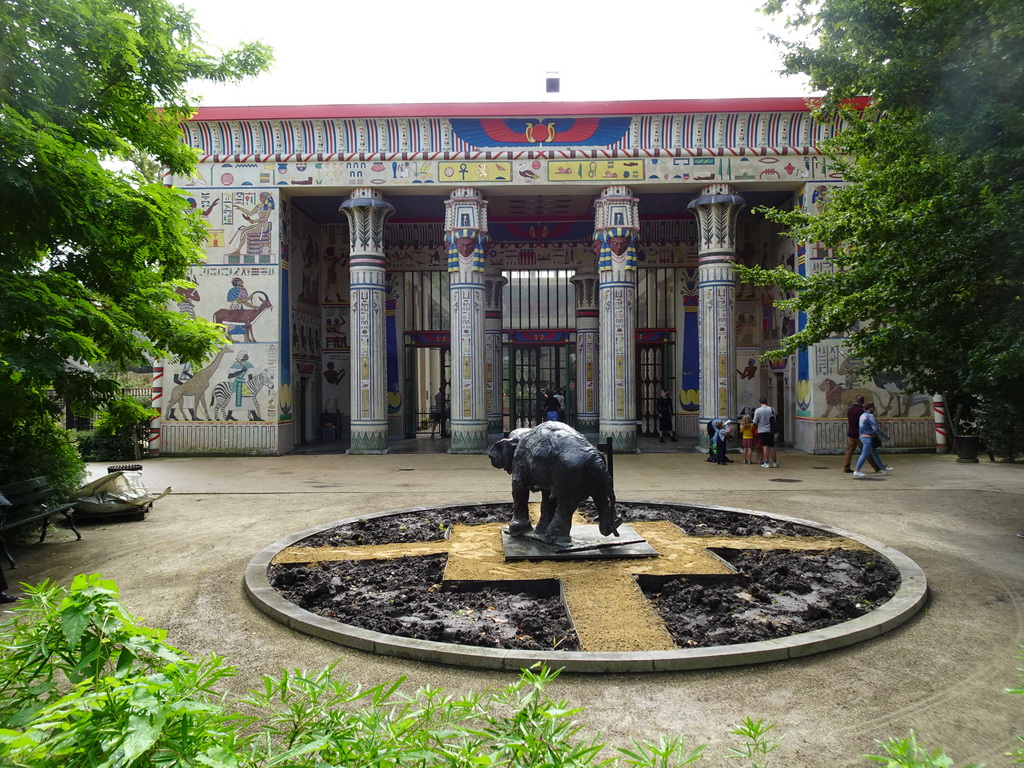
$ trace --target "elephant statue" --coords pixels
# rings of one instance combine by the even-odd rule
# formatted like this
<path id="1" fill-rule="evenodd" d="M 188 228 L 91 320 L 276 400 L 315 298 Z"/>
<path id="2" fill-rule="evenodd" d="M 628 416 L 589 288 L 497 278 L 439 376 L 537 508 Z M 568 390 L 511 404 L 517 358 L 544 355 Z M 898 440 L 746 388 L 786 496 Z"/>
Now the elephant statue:
<path id="1" fill-rule="evenodd" d="M 517 429 L 491 446 L 488 453 L 492 466 L 503 469 L 512 476 L 513 517 L 508 529 L 509 535 L 535 539 L 559 549 L 571 548 L 570 532 L 573 514 L 584 499 L 592 498 L 598 513 L 599 530 L 603 536 L 618 535 L 618 528 L 622 521 L 616 514 L 613 485 L 603 456 L 583 435 L 562 422 L 552 421 L 542 423 L 531 429 Z M 530 491 L 540 491 L 542 495 L 540 518 L 535 530 L 530 521 L 528 505 Z"/>

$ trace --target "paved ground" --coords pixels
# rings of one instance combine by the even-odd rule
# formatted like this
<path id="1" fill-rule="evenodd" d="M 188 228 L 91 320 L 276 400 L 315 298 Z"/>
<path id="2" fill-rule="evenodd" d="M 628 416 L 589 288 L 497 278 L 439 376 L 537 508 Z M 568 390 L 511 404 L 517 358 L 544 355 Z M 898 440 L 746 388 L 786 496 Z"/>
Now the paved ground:
<path id="1" fill-rule="evenodd" d="M 1024 638 L 1024 541 L 1015 534 L 1024 527 L 1024 465 L 957 463 L 954 457 L 924 454 L 892 456 L 893 476 L 860 481 L 840 472 L 841 458 L 784 453 L 779 470 L 741 464 L 718 467 L 683 445 L 653 443 L 654 452 L 615 457 L 616 488 L 619 499 L 709 503 L 792 515 L 848 528 L 903 551 L 925 569 L 931 589 L 930 605 L 903 627 L 865 644 L 796 661 L 714 671 L 634 676 L 565 676 L 552 693 L 588 708 L 586 719 L 614 743 L 682 731 L 692 743 L 710 741 L 713 754 L 723 756 L 727 730 L 747 715 L 777 723 L 786 738 L 775 765 L 791 767 L 869 765 L 858 756 L 875 750 L 874 741 L 915 731 L 925 744 L 944 747 L 959 761 L 1004 765 L 1024 728 L 1024 698 L 1002 692 L 1019 683 L 1016 654 Z M 353 680 L 370 684 L 406 675 L 408 688 L 437 684 L 454 691 L 478 690 L 509 680 L 506 676 L 377 657 L 292 632 L 256 611 L 242 595 L 242 569 L 257 551 L 288 534 L 318 524 L 372 511 L 446 503 L 509 499 L 510 479 L 481 456 L 453 456 L 442 453 L 447 441 L 423 439 L 399 444 L 387 457 L 316 453 L 270 458 L 168 458 L 145 461 L 144 478 L 151 489 L 174 488 L 144 521 L 84 526 L 82 542 L 60 528 L 42 545 L 28 544 L 15 551 L 19 567 L 8 575 L 10 581 L 68 580 L 76 572 L 97 572 L 116 580 L 127 608 L 153 626 L 167 628 L 171 642 L 198 655 L 217 651 L 242 669 L 239 687 L 254 685 L 260 675 L 288 667 L 317 668 L 337 660 Z M 90 465 L 93 478 L 104 474 L 104 465 Z"/>

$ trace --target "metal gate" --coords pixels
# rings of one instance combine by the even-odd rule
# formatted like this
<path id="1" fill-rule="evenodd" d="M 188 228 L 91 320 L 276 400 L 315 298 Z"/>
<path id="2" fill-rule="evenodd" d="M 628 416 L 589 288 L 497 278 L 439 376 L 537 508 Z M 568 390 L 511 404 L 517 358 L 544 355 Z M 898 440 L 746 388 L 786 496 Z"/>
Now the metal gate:
<path id="1" fill-rule="evenodd" d="M 509 370 L 509 409 L 507 429 L 511 430 L 523 427 L 531 427 L 543 421 L 545 417 L 544 401 L 546 390 L 561 388 L 565 395 L 565 421 L 572 425 L 575 421 L 575 402 L 569 384 L 574 381 L 573 356 L 568 346 L 529 345 L 531 346 L 511 346 Z"/>
<path id="2" fill-rule="evenodd" d="M 638 345 L 636 352 L 636 384 L 638 431 L 641 436 L 658 436 L 658 419 L 656 411 L 656 402 L 660 389 L 664 388 L 671 394 L 674 388 L 666 361 L 671 359 L 672 347 L 669 343 L 656 345 Z"/>

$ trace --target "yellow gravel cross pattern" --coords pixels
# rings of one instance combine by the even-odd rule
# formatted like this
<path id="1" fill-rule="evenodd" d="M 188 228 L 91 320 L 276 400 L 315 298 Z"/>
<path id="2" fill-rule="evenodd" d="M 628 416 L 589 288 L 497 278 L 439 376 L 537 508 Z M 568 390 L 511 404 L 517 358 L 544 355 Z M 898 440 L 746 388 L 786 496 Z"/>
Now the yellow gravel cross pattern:
<path id="1" fill-rule="evenodd" d="M 584 652 L 619 652 L 669 650 L 676 647 L 667 629 L 639 587 L 636 577 L 643 574 L 666 576 L 728 575 L 735 571 L 710 550 L 714 548 L 813 551 L 837 549 L 871 551 L 864 544 L 842 537 L 745 536 L 689 536 L 667 520 L 629 523 L 658 553 L 657 557 L 618 559 L 505 561 L 500 530 L 507 524 L 454 525 L 449 539 L 441 541 L 343 547 L 288 547 L 274 557 L 273 564 L 361 560 L 397 559 L 405 556 L 448 555 L 443 581 L 447 581 L 561 580 L 565 602 Z M 574 524 L 587 522 L 574 518 Z"/>

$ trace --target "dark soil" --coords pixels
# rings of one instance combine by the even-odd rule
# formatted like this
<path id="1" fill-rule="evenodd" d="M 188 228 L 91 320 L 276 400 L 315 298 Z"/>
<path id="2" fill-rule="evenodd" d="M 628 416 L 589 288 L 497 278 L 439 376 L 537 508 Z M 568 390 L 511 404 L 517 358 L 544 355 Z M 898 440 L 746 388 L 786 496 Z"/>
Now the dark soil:
<path id="1" fill-rule="evenodd" d="M 768 640 L 821 629 L 862 615 L 890 599 L 899 588 L 899 573 L 889 562 L 874 554 L 850 551 L 813 552 L 721 550 L 716 552 L 730 562 L 740 575 L 706 583 L 684 578 L 673 579 L 658 589 L 644 589 L 679 647 L 702 647 Z"/>
<path id="2" fill-rule="evenodd" d="M 559 596 L 487 589 L 475 593 L 441 590 L 444 554 L 391 560 L 330 562 L 321 564 L 271 566 L 268 574 L 272 585 L 288 600 L 309 611 L 351 625 L 392 635 L 466 645 L 525 650 L 580 650 L 578 641 Z M 899 588 L 899 572 L 878 554 L 842 550 L 827 552 L 759 551 L 721 548 L 714 550 L 739 572 L 727 577 L 689 577 L 641 580 L 641 586 L 680 647 L 728 645 L 793 635 L 844 622 L 869 611 L 888 600 Z M 454 524 L 506 522 L 511 516 L 509 503 L 432 509 L 354 521 L 299 541 L 298 546 L 351 546 L 440 540 Z M 825 531 L 759 516 L 704 508 L 619 502 L 618 511 L 628 521 L 669 520 L 691 536 L 830 536 Z M 628 617 L 623 618 L 624 631 L 628 631 Z"/>
<path id="3" fill-rule="evenodd" d="M 475 646 L 537 650 L 579 650 L 579 642 L 558 595 L 546 597 L 488 589 L 478 592 L 440 591 L 446 555 L 419 557 L 404 557 L 399 560 L 349 561 L 326 563 L 321 567 L 299 566 L 275 566 L 271 568 L 271 583 L 286 598 L 308 611 L 359 627 L 397 636 Z"/>
<path id="4" fill-rule="evenodd" d="M 506 522 L 511 519 L 510 503 L 459 506 L 451 508 L 433 508 L 355 521 L 309 537 L 300 542 L 301 546 L 330 546 L 334 547 L 431 541 L 443 539 L 452 525 Z M 690 535 L 701 536 L 731 535 L 736 536 L 831 536 L 828 532 L 806 526 L 779 521 L 771 518 L 714 509 L 670 505 L 618 502 L 617 509 L 626 522 L 668 520 Z M 580 513 L 586 517 L 597 519 L 591 502 L 587 502 L 580 506 Z"/>

